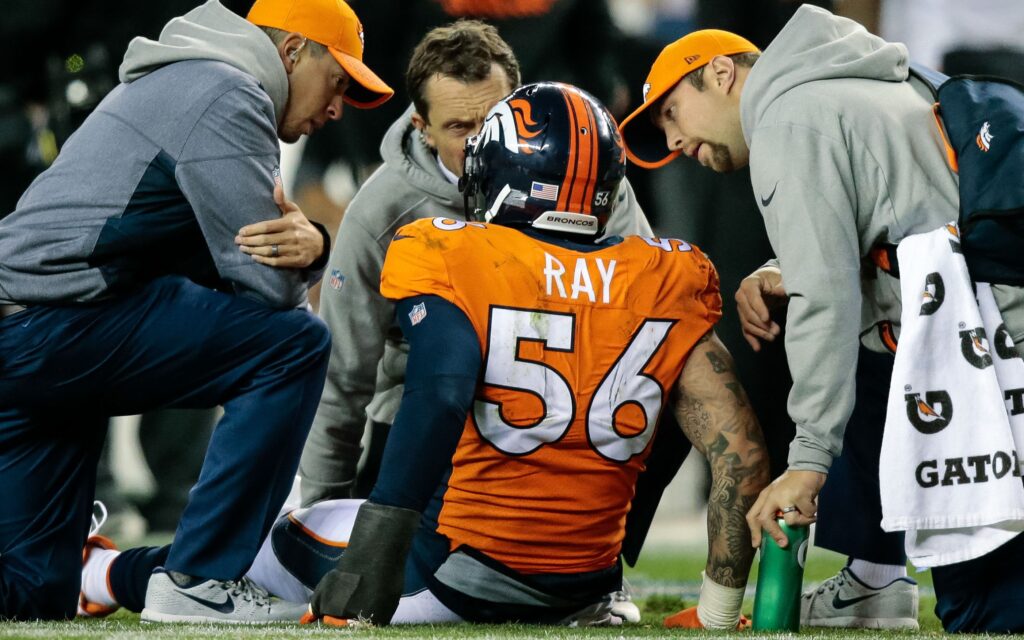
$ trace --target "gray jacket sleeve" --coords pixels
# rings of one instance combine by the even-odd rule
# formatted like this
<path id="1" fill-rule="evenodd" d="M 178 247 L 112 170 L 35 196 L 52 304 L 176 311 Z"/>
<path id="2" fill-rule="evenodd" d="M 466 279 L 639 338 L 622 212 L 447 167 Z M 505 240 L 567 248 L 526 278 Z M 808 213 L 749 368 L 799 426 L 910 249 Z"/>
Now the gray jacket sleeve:
<path id="1" fill-rule="evenodd" d="M 220 276 L 231 283 L 237 295 L 251 298 L 275 308 L 293 308 L 306 304 L 307 274 L 302 270 L 273 268 L 258 263 L 239 249 L 233 240 L 242 226 L 278 217 L 282 214 L 273 200 L 275 173 L 279 165 L 279 151 L 271 104 L 267 95 L 255 85 L 244 85 L 229 90 L 212 104 L 198 121 L 184 143 L 175 170 L 177 182 L 194 211 Z"/>
<path id="2" fill-rule="evenodd" d="M 385 251 L 376 238 L 360 224 L 360 200 L 356 199 L 350 206 L 341 224 L 327 269 L 327 276 L 322 287 L 319 313 L 330 329 L 333 339 L 327 377 L 320 403 L 300 461 L 299 471 L 303 504 L 349 496 L 361 451 L 360 444 L 366 420 L 366 407 L 373 395 L 378 364 L 383 354 L 386 335 L 394 314 L 394 304 L 379 294 L 380 279 Z"/>
<path id="3" fill-rule="evenodd" d="M 636 199 L 635 194 L 630 183 L 624 179 L 622 183 L 614 206 L 607 225 L 606 236 L 618 235 L 623 237 L 635 235 L 651 237 L 654 233 L 642 209 Z"/>
<path id="4" fill-rule="evenodd" d="M 751 149 L 751 164 L 755 194 L 775 193 L 761 208 L 770 241 L 778 259 L 789 300 L 785 344 L 793 381 L 788 407 L 796 426 L 796 436 L 790 447 L 789 468 L 827 472 L 833 458 L 841 452 L 843 435 L 854 404 L 861 313 L 860 256 L 855 207 L 857 200 L 848 153 L 842 143 L 820 135 L 807 127 L 778 125 L 757 130 Z"/>

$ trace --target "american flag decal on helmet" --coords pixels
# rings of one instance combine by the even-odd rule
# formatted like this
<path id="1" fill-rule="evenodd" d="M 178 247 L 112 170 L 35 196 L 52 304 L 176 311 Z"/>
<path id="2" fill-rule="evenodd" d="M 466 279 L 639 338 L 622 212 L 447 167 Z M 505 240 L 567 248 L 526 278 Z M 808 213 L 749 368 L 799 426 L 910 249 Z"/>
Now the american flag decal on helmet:
<path id="1" fill-rule="evenodd" d="M 530 196 L 535 198 L 552 201 L 556 201 L 558 197 L 558 193 L 559 189 L 558 185 L 540 183 L 533 180 L 531 187 L 531 191 Z"/>

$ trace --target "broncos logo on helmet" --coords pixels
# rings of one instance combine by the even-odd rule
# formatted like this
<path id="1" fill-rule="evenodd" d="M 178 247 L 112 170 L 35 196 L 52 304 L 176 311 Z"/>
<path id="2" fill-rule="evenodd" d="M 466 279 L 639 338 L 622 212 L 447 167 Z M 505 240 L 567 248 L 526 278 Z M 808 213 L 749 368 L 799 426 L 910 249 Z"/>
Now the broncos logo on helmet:
<path id="1" fill-rule="evenodd" d="M 508 105 L 514 117 L 518 139 L 519 150 L 523 153 L 534 153 L 534 148 L 532 142 L 544 129 L 543 125 L 540 125 L 531 118 L 531 105 L 529 101 L 522 99 L 509 100 Z"/>
<path id="2" fill-rule="evenodd" d="M 459 186 L 466 200 L 466 217 L 512 226 L 529 226 L 556 232 L 600 236 L 613 206 L 625 171 L 625 150 L 614 119 L 604 106 L 587 93 L 573 86 L 557 83 L 539 83 L 520 87 L 490 111 L 480 134 L 467 140 L 465 172 Z"/>

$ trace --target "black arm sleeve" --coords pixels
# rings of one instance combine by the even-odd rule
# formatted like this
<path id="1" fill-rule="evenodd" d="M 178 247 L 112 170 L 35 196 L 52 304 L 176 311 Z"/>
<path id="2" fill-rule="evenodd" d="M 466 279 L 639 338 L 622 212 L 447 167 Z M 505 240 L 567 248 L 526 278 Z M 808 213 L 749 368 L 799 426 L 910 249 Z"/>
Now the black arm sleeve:
<path id="1" fill-rule="evenodd" d="M 379 478 L 369 498 L 373 503 L 423 511 L 450 464 L 472 404 L 482 363 L 479 341 L 470 321 L 458 307 L 437 296 L 418 296 L 398 302 L 396 311 L 399 324 L 410 346 L 403 399 L 387 440 Z"/>

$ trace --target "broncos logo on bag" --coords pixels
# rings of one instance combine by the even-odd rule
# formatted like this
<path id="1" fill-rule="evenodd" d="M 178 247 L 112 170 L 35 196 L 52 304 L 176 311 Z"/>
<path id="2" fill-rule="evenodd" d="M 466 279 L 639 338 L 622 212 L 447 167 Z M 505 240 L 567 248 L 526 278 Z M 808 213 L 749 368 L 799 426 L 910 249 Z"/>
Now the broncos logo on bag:
<path id="1" fill-rule="evenodd" d="M 984 369 L 994 364 L 991 356 L 985 330 L 982 326 L 974 329 L 961 331 L 959 334 L 961 339 L 961 351 L 966 361 L 976 368 L 980 369 Z"/>
<path id="2" fill-rule="evenodd" d="M 949 393 L 943 390 L 926 392 L 923 401 L 920 393 L 909 393 L 905 395 L 907 417 L 916 430 L 923 434 L 928 435 L 938 433 L 949 425 L 953 416 L 953 405 Z"/>

